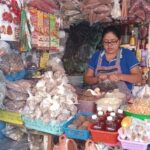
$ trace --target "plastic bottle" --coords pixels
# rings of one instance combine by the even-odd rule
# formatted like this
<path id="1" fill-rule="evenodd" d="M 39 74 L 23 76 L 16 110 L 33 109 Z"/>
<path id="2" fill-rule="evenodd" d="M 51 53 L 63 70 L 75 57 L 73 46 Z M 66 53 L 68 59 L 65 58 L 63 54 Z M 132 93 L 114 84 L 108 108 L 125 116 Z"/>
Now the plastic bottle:
<path id="1" fill-rule="evenodd" d="M 123 113 L 123 110 L 122 109 L 118 109 L 117 112 L 117 117 L 119 128 L 121 126 L 121 122 L 124 117 L 125 117 Z"/>
<path id="2" fill-rule="evenodd" d="M 110 115 L 111 116 L 112 116 L 115 121 L 117 121 L 117 117 L 115 112 L 111 112 Z"/>
<path id="3" fill-rule="evenodd" d="M 91 119 L 92 123 L 96 123 L 96 122 L 98 118 L 96 114 L 93 114 L 91 117 Z"/>
<path id="4" fill-rule="evenodd" d="M 106 112 L 106 116 L 109 116 L 112 111 L 113 113 L 113 111 L 112 107 L 108 107 Z"/>
<path id="5" fill-rule="evenodd" d="M 125 118 L 124 117 L 123 110 L 122 109 L 118 109 L 117 112 L 117 117 L 121 119 Z"/>
<path id="6" fill-rule="evenodd" d="M 95 113 L 93 116 L 92 114 L 92 119 L 93 127 L 92 128 L 96 130 L 100 130 L 101 129 L 99 125 L 99 120 L 97 115 Z"/>
<path id="7" fill-rule="evenodd" d="M 135 26 L 131 25 L 132 31 L 131 30 L 131 35 L 129 41 L 130 47 L 131 45 L 131 49 L 135 54 L 136 56 L 136 41 L 135 32 L 133 28 Z"/>
<path id="8" fill-rule="evenodd" d="M 104 130 L 105 128 L 105 119 L 106 119 L 103 111 L 99 111 L 98 114 L 99 124 L 99 128 L 100 126 L 101 130 Z"/>
<path id="9" fill-rule="evenodd" d="M 118 117 L 115 112 L 111 112 L 110 115 L 110 117 L 111 115 L 116 123 L 117 127 L 118 128 L 119 128 L 121 123 L 119 119 L 118 118 Z"/>
<path id="10" fill-rule="evenodd" d="M 105 126 L 106 131 L 113 132 L 117 131 L 117 124 L 115 120 L 114 120 L 112 116 L 108 116 L 106 122 L 106 128 Z"/>
<path id="11" fill-rule="evenodd" d="M 102 111 L 102 107 L 98 106 L 97 108 L 97 112 Z"/>
<path id="12" fill-rule="evenodd" d="M 133 23 L 131 26 L 131 35 L 129 40 L 129 44 L 132 46 L 135 46 L 136 44 L 136 39 Z"/>
<path id="13" fill-rule="evenodd" d="M 98 116 L 99 120 L 104 121 L 105 120 L 105 116 L 103 111 L 99 111 L 98 114 Z"/>

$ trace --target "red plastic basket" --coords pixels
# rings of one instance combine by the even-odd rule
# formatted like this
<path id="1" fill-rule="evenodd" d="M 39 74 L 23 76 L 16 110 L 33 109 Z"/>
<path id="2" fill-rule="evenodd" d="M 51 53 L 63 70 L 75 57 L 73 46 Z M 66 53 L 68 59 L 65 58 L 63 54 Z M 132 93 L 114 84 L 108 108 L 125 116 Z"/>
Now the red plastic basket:
<path id="1" fill-rule="evenodd" d="M 91 139 L 95 142 L 102 142 L 103 143 L 115 145 L 118 144 L 118 138 L 117 140 L 118 136 L 118 132 L 111 132 L 99 130 L 96 130 L 92 128 L 93 126 L 93 125 L 92 123 L 89 127 L 89 131 L 91 132 Z"/>

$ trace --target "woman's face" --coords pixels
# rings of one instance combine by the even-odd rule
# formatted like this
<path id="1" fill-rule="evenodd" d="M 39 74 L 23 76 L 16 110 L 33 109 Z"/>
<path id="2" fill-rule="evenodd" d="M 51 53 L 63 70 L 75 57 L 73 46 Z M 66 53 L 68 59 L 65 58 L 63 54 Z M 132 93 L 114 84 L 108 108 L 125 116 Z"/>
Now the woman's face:
<path id="1" fill-rule="evenodd" d="M 103 45 L 107 54 L 116 54 L 118 52 L 120 45 L 120 39 L 118 39 L 118 38 L 113 32 L 109 32 L 105 34 L 103 38 Z"/>

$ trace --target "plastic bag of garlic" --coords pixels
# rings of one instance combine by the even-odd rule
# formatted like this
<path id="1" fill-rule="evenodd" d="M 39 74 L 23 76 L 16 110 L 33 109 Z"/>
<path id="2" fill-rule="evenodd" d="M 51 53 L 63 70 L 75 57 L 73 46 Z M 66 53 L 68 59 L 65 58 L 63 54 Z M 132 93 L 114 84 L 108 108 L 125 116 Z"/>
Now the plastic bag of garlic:
<path id="1" fill-rule="evenodd" d="M 50 71 L 45 72 L 35 86 L 31 91 L 28 91 L 29 95 L 27 99 L 26 105 L 24 109 L 23 114 L 31 118 L 32 119 L 40 119 L 44 122 L 47 123 L 52 120 L 57 120 L 55 121 L 61 122 L 66 120 L 72 116 L 77 112 L 77 108 L 74 104 L 78 104 L 77 97 L 74 87 L 72 85 L 68 84 L 68 80 L 66 75 L 64 69 L 61 64 L 61 60 L 56 57 L 49 61 L 48 66 L 50 69 L 51 67 Z"/>

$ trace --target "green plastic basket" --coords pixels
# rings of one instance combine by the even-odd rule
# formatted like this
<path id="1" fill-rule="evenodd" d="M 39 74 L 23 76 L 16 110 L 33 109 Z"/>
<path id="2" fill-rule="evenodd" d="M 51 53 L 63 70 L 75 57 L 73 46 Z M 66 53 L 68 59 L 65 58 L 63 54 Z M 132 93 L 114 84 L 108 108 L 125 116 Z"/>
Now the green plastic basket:
<path id="1" fill-rule="evenodd" d="M 143 120 L 148 119 L 150 119 L 150 115 L 145 115 L 132 113 L 130 112 L 124 111 L 124 113 L 126 116 L 130 116 L 136 118 Z"/>

